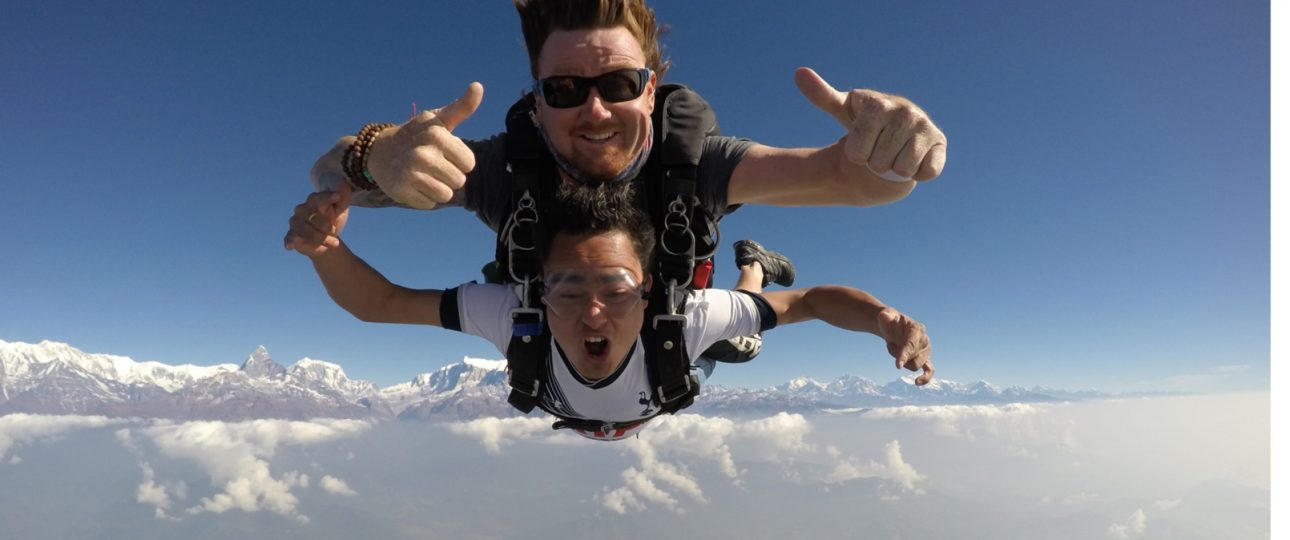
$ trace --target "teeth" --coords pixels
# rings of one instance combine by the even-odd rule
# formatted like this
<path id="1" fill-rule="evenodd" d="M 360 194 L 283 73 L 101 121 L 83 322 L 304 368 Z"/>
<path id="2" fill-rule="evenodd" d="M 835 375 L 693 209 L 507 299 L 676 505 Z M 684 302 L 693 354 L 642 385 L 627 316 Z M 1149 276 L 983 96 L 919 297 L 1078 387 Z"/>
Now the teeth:
<path id="1" fill-rule="evenodd" d="M 586 342 L 591 343 L 600 343 L 605 341 L 606 339 L 604 337 L 596 336 L 594 337 L 590 337 L 586 338 Z"/>
<path id="2" fill-rule="evenodd" d="M 583 137 L 590 140 L 598 141 L 605 140 L 613 136 L 615 132 L 605 132 L 607 133 L 585 134 L 584 133 Z"/>

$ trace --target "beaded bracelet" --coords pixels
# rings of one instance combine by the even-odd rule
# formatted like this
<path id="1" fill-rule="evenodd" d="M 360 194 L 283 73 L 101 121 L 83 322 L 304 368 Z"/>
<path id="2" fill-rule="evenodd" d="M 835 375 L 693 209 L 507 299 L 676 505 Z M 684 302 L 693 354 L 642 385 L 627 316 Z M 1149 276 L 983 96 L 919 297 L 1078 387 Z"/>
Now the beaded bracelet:
<path id="1" fill-rule="evenodd" d="M 363 126 L 356 136 L 355 140 L 347 149 L 342 158 L 342 167 L 351 186 L 356 190 L 372 190 L 378 188 L 367 168 L 371 148 L 377 135 L 383 130 L 394 126 L 394 124 L 384 123 L 370 123 Z"/>

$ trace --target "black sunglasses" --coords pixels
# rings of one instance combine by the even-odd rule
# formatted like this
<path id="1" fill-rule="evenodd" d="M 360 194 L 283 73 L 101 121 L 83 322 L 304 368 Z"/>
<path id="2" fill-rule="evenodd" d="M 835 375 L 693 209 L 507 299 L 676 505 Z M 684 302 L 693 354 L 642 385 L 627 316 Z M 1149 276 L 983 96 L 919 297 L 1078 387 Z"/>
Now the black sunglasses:
<path id="1" fill-rule="evenodd" d="M 588 98 L 590 89 L 594 86 L 603 100 L 616 103 L 635 99 L 642 94 L 650 76 L 650 71 L 647 67 L 637 69 L 622 69 L 605 73 L 594 77 L 564 76 L 553 76 L 539 80 L 534 83 L 534 90 L 552 108 L 570 108 L 582 105 Z"/>

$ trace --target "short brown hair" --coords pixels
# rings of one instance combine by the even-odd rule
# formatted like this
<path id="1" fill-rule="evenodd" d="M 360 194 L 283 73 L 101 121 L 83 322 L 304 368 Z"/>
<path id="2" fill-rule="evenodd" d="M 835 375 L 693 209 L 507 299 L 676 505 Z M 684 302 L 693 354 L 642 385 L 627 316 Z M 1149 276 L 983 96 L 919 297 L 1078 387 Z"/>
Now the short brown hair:
<path id="1" fill-rule="evenodd" d="M 667 29 L 657 26 L 653 10 L 645 5 L 644 0 L 513 0 L 520 17 L 522 30 L 530 59 L 531 72 L 534 79 L 538 78 L 538 59 L 546 40 L 553 31 L 624 27 L 633 35 L 640 44 L 645 55 L 647 65 L 661 80 L 670 64 L 662 55 L 658 36 Z"/>

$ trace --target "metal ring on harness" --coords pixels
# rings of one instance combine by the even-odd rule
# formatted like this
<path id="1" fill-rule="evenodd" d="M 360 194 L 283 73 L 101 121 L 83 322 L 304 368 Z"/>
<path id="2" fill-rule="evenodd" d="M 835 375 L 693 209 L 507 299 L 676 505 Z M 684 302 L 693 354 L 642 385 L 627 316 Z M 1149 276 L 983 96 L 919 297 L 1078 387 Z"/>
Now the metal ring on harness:
<path id="1" fill-rule="evenodd" d="M 663 224 L 664 231 L 660 236 L 659 248 L 669 255 L 688 256 L 692 254 L 694 245 L 694 237 L 689 216 L 685 212 L 686 206 L 679 196 L 676 201 L 670 202 L 668 214 L 664 217 Z M 688 241 L 687 245 L 679 249 L 668 242 L 668 238 L 678 234 L 681 239 Z"/>
<path id="2" fill-rule="evenodd" d="M 529 238 L 530 245 L 519 245 L 515 237 L 515 232 L 521 223 L 536 223 L 540 220 L 536 208 L 536 201 L 526 189 L 517 204 L 515 209 L 509 219 L 506 228 L 507 247 L 510 254 L 507 260 L 507 272 L 515 282 L 525 282 L 533 277 L 529 275 L 521 276 L 516 273 L 514 251 L 537 251 L 536 238 Z"/>

